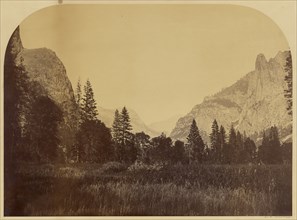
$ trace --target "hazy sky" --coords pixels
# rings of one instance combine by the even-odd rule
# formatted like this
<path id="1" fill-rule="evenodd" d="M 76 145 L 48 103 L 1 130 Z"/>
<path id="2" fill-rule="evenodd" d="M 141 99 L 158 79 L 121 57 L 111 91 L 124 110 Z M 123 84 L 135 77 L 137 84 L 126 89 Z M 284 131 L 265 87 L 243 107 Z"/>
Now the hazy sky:
<path id="1" fill-rule="evenodd" d="M 143 119 L 147 123 L 158 121 L 180 113 L 184 114 L 190 111 L 193 106 L 200 103 L 204 97 L 215 93 L 225 87 L 229 86 L 254 68 L 256 56 L 261 52 L 268 58 L 274 57 L 279 50 L 285 50 L 289 48 L 286 40 L 279 28 L 268 18 L 255 10 L 238 6 L 220 5 L 119 5 L 67 5 L 50 7 L 34 13 L 30 16 L 20 25 L 21 37 L 25 48 L 33 48 L 46 47 L 53 50 L 62 61 L 74 88 L 79 77 L 83 83 L 88 77 L 92 83 L 98 105 L 107 108 L 116 108 L 125 105 L 135 110 Z"/>

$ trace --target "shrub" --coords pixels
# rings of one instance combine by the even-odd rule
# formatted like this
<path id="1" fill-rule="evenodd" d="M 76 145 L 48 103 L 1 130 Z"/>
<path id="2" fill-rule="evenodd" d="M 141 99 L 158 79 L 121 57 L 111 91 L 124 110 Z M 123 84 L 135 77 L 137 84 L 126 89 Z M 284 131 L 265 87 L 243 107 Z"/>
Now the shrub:
<path id="1" fill-rule="evenodd" d="M 128 167 L 124 164 L 119 162 L 111 161 L 113 162 L 108 162 L 104 164 L 103 163 L 102 170 L 103 172 L 107 172 L 114 173 L 125 171 L 127 168 Z"/>
<path id="2" fill-rule="evenodd" d="M 157 171 L 161 170 L 164 166 L 164 164 L 159 162 L 157 162 L 153 164 L 148 164 L 144 163 L 141 161 L 136 161 L 135 163 L 128 167 L 129 172 L 130 171 L 147 170 L 153 170 Z"/>

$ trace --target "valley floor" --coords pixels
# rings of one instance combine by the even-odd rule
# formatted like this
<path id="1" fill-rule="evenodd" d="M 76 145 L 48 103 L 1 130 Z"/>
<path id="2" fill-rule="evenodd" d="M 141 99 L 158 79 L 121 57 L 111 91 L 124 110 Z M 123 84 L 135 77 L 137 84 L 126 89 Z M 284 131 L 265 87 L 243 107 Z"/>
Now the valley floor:
<path id="1" fill-rule="evenodd" d="M 292 215 L 292 169 L 290 165 L 204 165 L 177 165 L 163 168 L 158 170 L 150 169 L 128 169 L 123 165 L 113 162 L 104 165 L 90 164 L 60 165 L 42 164 L 18 164 L 13 182 L 5 187 L 5 216 L 74 216 L 78 215 L 85 216 L 157 216 L 162 215 L 171 216 L 175 215 L 180 216 L 244 216 L 248 215 L 253 216 Z"/>

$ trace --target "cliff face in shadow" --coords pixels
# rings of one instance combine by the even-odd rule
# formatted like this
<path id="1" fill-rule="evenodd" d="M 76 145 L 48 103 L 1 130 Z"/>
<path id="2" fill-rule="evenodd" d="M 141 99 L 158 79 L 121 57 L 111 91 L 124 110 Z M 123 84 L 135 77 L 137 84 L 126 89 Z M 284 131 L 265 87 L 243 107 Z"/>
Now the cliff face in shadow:
<path id="1" fill-rule="evenodd" d="M 61 147 L 65 153 L 66 148 L 73 145 L 75 133 L 77 128 L 77 121 L 78 113 L 73 90 L 71 83 L 67 75 L 66 70 L 62 62 L 52 50 L 46 48 L 30 49 L 24 48 L 21 41 L 19 28 L 17 28 L 10 39 L 9 46 L 11 50 L 6 52 L 11 53 L 15 59 L 16 66 L 22 64 L 26 72 L 27 72 L 31 89 L 35 90 L 33 95 L 36 96 L 28 100 L 33 100 L 41 96 L 47 96 L 63 111 L 63 121 L 59 125 L 59 137 L 61 141 Z"/>

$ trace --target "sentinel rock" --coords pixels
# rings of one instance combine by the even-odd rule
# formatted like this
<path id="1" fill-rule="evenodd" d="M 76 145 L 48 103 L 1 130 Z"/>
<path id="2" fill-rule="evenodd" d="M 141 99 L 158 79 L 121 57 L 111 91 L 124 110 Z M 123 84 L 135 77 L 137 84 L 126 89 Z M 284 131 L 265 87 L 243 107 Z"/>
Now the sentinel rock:
<path id="1" fill-rule="evenodd" d="M 286 74 L 284 69 L 285 61 L 290 52 L 286 51 L 280 52 L 273 58 L 267 61 L 263 54 L 259 54 L 256 59 L 255 66 L 255 70 L 246 75 L 231 86 L 212 96 L 205 98 L 201 104 L 197 105 L 185 116 L 178 120 L 175 127 L 171 133 L 171 138 L 185 140 L 189 130 L 190 124 L 193 118 L 196 119 L 199 129 L 205 131 L 208 135 L 211 131 L 211 122 L 215 119 L 228 130 L 232 125 L 241 132 L 245 131 L 247 135 L 253 135 L 254 133 L 263 131 L 271 126 L 276 125 L 280 130 L 281 139 L 286 140 L 290 139 L 288 130 L 290 130 L 292 119 L 288 114 L 286 108 L 287 104 L 284 95 L 284 89 L 286 89 L 286 85 L 284 78 Z M 204 140 L 208 141 L 207 135 Z"/>
<path id="2" fill-rule="evenodd" d="M 255 66 L 255 70 L 258 71 L 262 71 L 267 69 L 268 68 L 268 64 L 266 59 L 264 55 L 265 54 L 259 54 L 256 59 Z"/>

